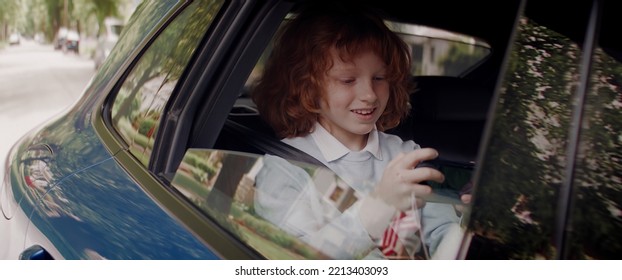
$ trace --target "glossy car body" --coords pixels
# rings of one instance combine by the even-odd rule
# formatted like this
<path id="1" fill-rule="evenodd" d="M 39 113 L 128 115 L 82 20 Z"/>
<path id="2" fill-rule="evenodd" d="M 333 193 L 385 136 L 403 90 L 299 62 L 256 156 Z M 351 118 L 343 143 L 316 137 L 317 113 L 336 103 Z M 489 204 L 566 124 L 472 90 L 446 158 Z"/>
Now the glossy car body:
<path id="1" fill-rule="evenodd" d="M 305 161 L 301 154 L 278 143 L 258 117 L 246 93 L 246 84 L 257 74 L 254 70 L 277 28 L 299 1 L 201 1 L 144 1 L 130 19 L 111 55 L 90 83 L 79 101 L 67 112 L 27 134 L 13 147 L 6 161 L 0 195 L 0 258 L 11 259 L 179 259 L 320 258 L 327 257 L 255 216 L 246 192 L 253 189 L 248 175 L 265 152 Z M 414 74 L 418 86 L 412 97 L 412 117 L 390 132 L 438 149 L 445 161 L 444 172 L 451 173 L 452 168 L 470 172 L 466 178 L 451 177 L 442 188 L 455 194 L 467 180 L 474 183 L 473 200 L 442 258 L 475 259 L 619 259 L 622 255 L 622 175 L 621 170 L 622 121 L 622 46 L 617 38 L 619 4 L 613 1 L 500 1 L 422 1 L 412 8 L 410 3 L 366 0 L 384 11 L 390 21 L 434 27 L 480 39 L 490 50 L 483 59 L 464 62 L 464 55 L 447 56 L 444 60 L 469 65 L 465 71 L 428 75 Z M 412 57 L 432 57 L 414 43 Z M 342 199 L 336 187 L 328 199 Z M 459 48 L 447 53 L 470 52 Z"/>

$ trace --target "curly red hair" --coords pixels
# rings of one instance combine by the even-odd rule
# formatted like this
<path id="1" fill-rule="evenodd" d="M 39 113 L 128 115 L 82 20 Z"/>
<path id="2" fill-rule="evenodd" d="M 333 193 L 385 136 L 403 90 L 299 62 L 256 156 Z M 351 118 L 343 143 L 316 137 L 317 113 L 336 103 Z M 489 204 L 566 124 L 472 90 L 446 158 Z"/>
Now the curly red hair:
<path id="1" fill-rule="evenodd" d="M 363 9 L 355 11 L 353 6 L 340 8 L 338 4 L 323 8 L 313 7 L 300 11 L 294 19 L 286 23 L 277 36 L 271 55 L 267 62 L 262 76 L 255 85 L 252 91 L 252 97 L 263 119 L 272 126 L 278 136 L 285 138 L 305 136 L 311 132 L 319 117 L 320 103 L 324 101 L 326 95 L 322 87 L 326 73 L 333 65 L 329 49 L 334 48 L 344 61 L 349 61 L 357 55 L 370 50 L 377 54 L 387 65 L 387 79 L 390 84 L 390 95 L 386 109 L 376 123 L 377 128 L 382 131 L 396 126 L 409 113 L 410 71 L 411 60 L 407 45 L 394 33 L 390 31 L 379 16 Z"/>

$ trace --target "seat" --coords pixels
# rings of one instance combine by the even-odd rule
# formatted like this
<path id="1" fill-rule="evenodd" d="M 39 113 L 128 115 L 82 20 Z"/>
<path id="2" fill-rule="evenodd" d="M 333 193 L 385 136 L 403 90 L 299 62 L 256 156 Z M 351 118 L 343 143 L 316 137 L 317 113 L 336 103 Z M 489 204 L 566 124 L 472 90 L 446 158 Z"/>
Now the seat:
<path id="1" fill-rule="evenodd" d="M 436 76 L 421 76 L 415 78 L 415 89 L 411 96 L 411 111 L 409 117 L 397 127 L 388 131 L 401 137 L 406 140 L 413 140 L 423 147 L 431 147 L 438 150 L 441 158 L 448 161 L 467 164 L 475 161 L 481 138 L 487 118 L 489 105 L 492 98 L 493 91 L 487 88 L 458 77 Z"/>

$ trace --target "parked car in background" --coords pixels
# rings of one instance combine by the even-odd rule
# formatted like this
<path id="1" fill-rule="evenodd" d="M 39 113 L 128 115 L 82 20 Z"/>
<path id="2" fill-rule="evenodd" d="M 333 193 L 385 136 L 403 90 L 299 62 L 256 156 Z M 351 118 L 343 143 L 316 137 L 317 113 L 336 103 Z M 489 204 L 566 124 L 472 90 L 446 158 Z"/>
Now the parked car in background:
<path id="1" fill-rule="evenodd" d="M 282 143 L 262 121 L 247 91 L 260 74 L 274 34 L 303 1 L 291 0 L 243 1 L 231 0 L 196 0 L 192 1 L 142 1 L 130 19 L 116 45 L 73 107 L 23 136 L 6 157 L 0 195 L 0 259 L 328 259 L 323 249 L 309 244 L 257 215 L 254 202 L 254 179 L 267 153 L 282 157 L 305 170 L 297 179 L 317 186 L 318 200 L 344 212 L 358 197 L 325 167 L 306 160 L 303 153 Z M 541 1 L 419 0 L 414 8 L 405 0 L 363 0 L 381 11 L 390 27 L 412 46 L 412 78 L 417 84 L 411 96 L 411 117 L 389 132 L 439 151 L 441 159 L 436 166 L 447 175 L 444 183 L 432 185 L 439 203 L 459 204 L 458 195 L 463 186 L 473 184 L 472 201 L 463 214 L 461 223 L 441 244 L 442 251 L 432 258 L 465 259 L 622 259 L 622 42 L 619 38 L 621 2 L 612 0 Z M 336 226 L 332 246 L 338 248 L 349 240 Z"/>
<path id="2" fill-rule="evenodd" d="M 64 52 L 73 52 L 77 54 L 79 53 L 80 41 L 80 36 L 78 32 L 74 30 L 68 30 L 66 35 L 64 44 L 62 48 Z"/>
<path id="3" fill-rule="evenodd" d="M 53 40 L 54 49 L 57 50 L 61 50 L 65 44 L 67 35 L 68 33 L 68 29 L 64 27 L 60 27 L 56 33 Z"/>
<path id="4" fill-rule="evenodd" d="M 106 18 L 102 30 L 99 35 L 93 58 L 95 64 L 95 68 L 99 69 L 103 62 L 108 56 L 114 46 L 118 40 L 124 25 L 123 21 L 119 19 L 113 18 Z"/>
<path id="5" fill-rule="evenodd" d="M 64 52 L 70 52 L 79 53 L 80 39 L 80 34 L 76 30 L 63 27 L 61 27 L 57 32 L 54 39 L 54 48 L 57 50 L 61 50 Z"/>
<path id="6" fill-rule="evenodd" d="M 21 35 L 19 33 L 15 32 L 9 35 L 9 45 L 19 45 L 21 41 Z"/>

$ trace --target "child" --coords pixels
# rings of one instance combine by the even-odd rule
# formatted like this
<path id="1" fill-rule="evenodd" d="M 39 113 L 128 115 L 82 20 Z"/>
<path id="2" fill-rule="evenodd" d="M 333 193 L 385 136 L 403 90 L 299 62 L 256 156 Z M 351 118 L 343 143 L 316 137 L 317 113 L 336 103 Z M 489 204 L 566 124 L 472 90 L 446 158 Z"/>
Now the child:
<path id="1" fill-rule="evenodd" d="M 256 177 L 256 210 L 261 216 L 334 258 L 384 258 L 379 245 L 396 213 L 423 207 L 424 202 L 421 198 L 432 192 L 430 187 L 421 183 L 429 180 L 443 182 L 443 174 L 433 168 L 414 168 L 421 162 L 436 158 L 439 154 L 433 149 L 420 147 L 412 141 L 402 141 L 399 137 L 381 132 L 397 125 L 409 110 L 410 57 L 407 45 L 385 26 L 381 18 L 357 5 L 348 6 L 332 3 L 323 7 L 310 5 L 303 10 L 281 30 L 261 78 L 253 89 L 253 98 L 262 117 L 269 123 L 284 142 L 305 152 L 322 162 L 357 192 L 361 198 L 345 211 L 337 211 L 322 200 L 322 195 L 304 179 L 306 175 L 302 169 L 296 170 L 283 159 L 266 156 L 263 168 Z M 433 252 L 448 225 L 459 222 L 451 205 L 428 203 L 423 210 L 424 239 Z M 399 236 L 403 243 L 417 238 L 413 236 Z M 409 256 L 418 245 L 404 245 L 410 249 Z"/>

